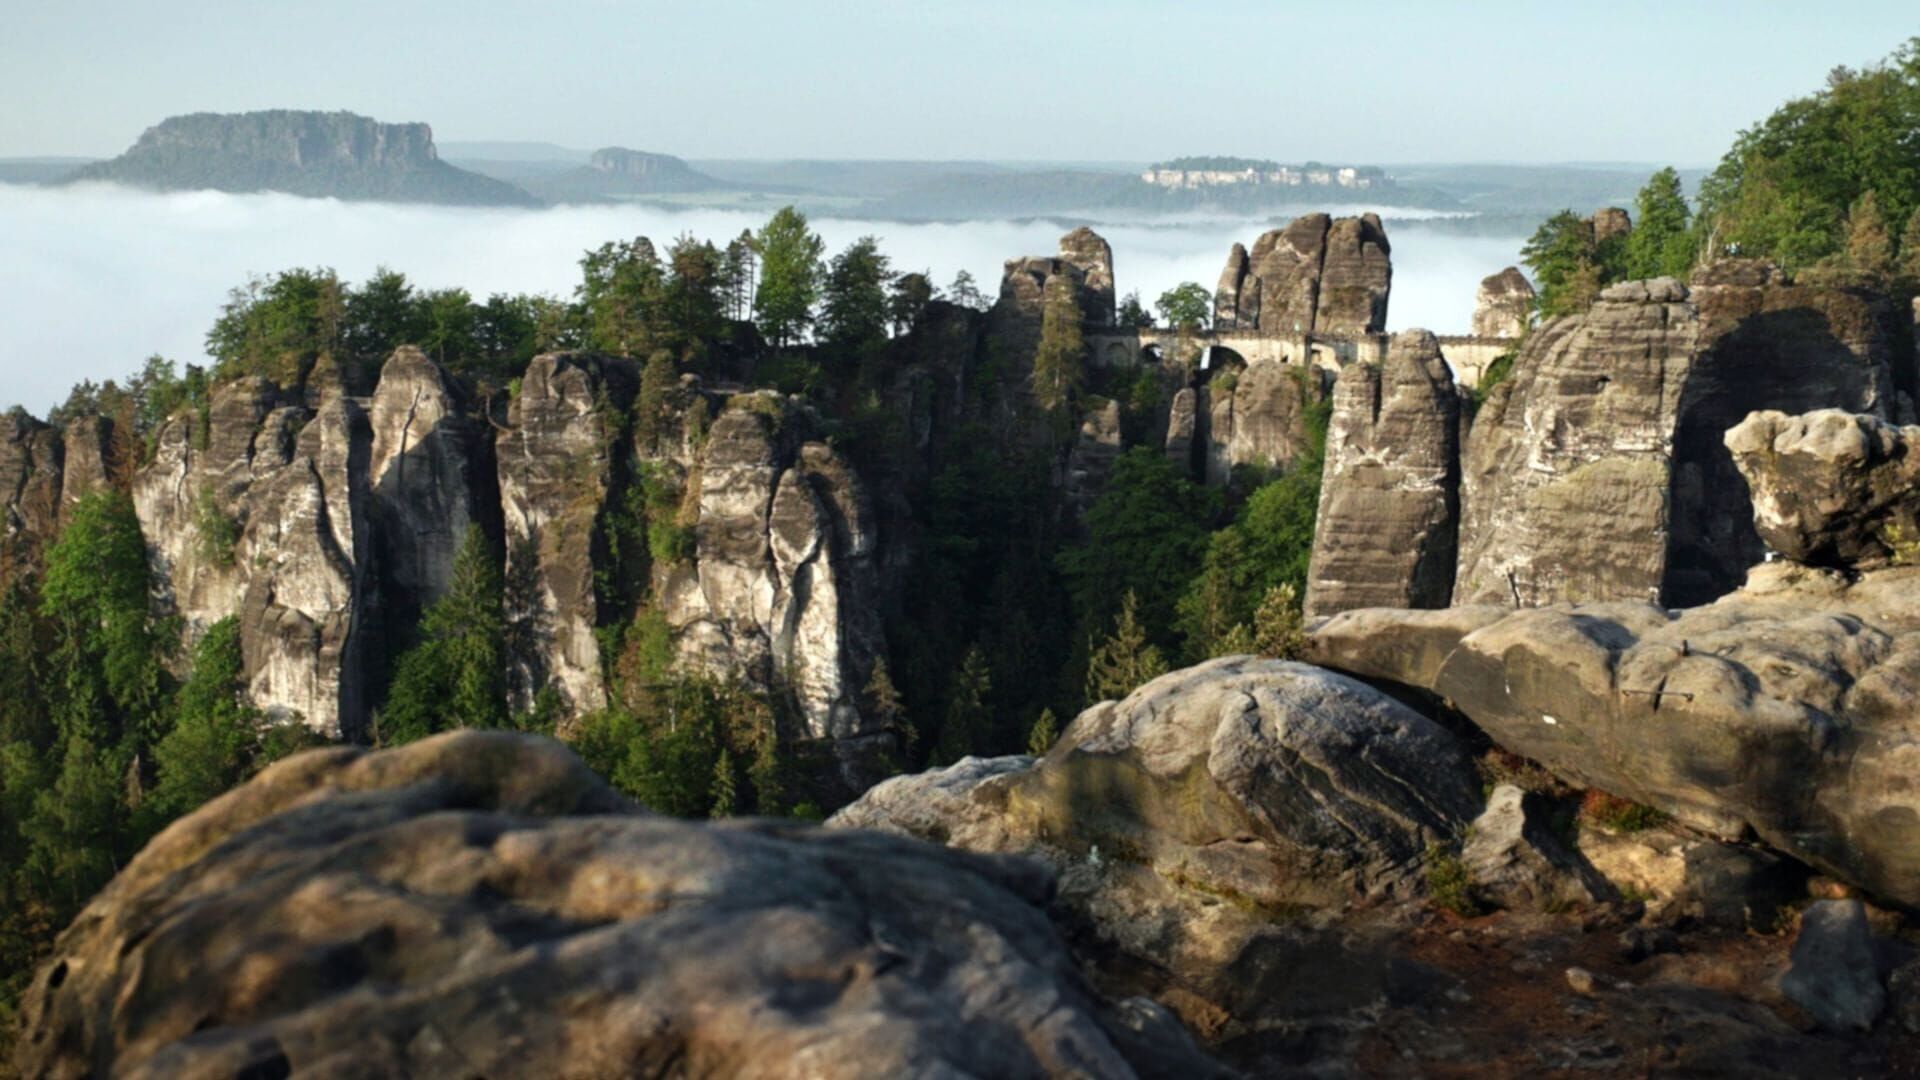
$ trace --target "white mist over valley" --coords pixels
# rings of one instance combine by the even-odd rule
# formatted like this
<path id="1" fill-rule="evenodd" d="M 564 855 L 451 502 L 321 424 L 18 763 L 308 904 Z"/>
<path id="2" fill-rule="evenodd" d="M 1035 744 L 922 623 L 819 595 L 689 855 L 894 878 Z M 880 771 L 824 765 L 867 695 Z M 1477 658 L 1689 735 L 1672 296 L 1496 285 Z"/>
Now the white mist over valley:
<path id="1" fill-rule="evenodd" d="M 763 224 L 779 202 L 751 211 L 620 206 L 569 206 L 540 210 L 451 208 L 213 192 L 154 193 L 106 185 L 49 188 L 0 185 L 0 284 L 13 315 L 0 321 L 0 355 L 19 358 L 0 394 L 0 406 L 19 404 L 37 413 L 60 401 L 77 380 L 122 377 L 155 352 L 183 363 L 204 361 L 204 336 L 230 290 L 257 276 L 297 266 L 325 266 L 356 282 L 383 265 L 402 271 L 423 288 L 464 287 L 480 299 L 494 292 L 569 295 L 578 281 L 580 254 L 607 241 L 645 235 L 663 245 L 683 232 L 720 242 Z M 1394 270 L 1389 329 L 1424 327 L 1443 333 L 1465 333 L 1479 279 L 1516 262 L 1523 237 L 1461 235 L 1419 223 L 1419 211 L 1398 210 L 1388 220 Z M 924 224 L 822 217 L 813 219 L 831 254 L 862 235 L 875 235 L 897 271 L 924 270 L 943 286 L 964 268 L 990 297 L 1008 257 L 1054 253 L 1059 237 L 1080 221 L 1050 218 Z M 1248 243 L 1288 215 L 1238 219 L 1198 216 L 1144 222 L 1094 222 L 1112 245 L 1119 293 L 1137 290 L 1148 307 L 1161 292 L 1185 280 L 1213 287 L 1232 242 Z M 1352 214 L 1375 207 L 1331 205 L 1299 208 Z"/>

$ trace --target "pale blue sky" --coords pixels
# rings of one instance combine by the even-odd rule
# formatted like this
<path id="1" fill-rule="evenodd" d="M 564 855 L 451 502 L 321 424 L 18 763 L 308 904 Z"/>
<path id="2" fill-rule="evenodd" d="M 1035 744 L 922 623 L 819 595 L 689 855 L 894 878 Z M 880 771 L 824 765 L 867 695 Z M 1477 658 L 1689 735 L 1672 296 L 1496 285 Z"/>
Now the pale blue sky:
<path id="1" fill-rule="evenodd" d="M 1870 63 L 1920 31 L 1914 0 L 1498 3 L 1191 0 L 989 0 L 946 3 L 572 0 L 568 2 L 329 0 L 326 4 L 238 0 L 166 3 L 143 0 L 0 1 L 0 155 L 113 155 L 169 113 L 285 107 L 350 109 L 388 120 L 429 120 L 440 140 L 543 140 L 584 148 L 616 144 L 697 157 L 846 157 L 1134 160 L 1197 152 L 1388 162 L 1485 160 L 1711 163 L 1737 131 L 1790 96 L 1816 88 L 1832 65 Z"/>

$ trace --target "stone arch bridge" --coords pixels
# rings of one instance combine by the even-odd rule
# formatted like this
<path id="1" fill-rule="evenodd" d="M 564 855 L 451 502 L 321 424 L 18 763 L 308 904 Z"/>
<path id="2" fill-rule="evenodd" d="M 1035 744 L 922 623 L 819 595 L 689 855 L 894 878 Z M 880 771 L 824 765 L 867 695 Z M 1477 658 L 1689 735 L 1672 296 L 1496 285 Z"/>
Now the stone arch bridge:
<path id="1" fill-rule="evenodd" d="M 1176 356 L 1183 346 L 1195 349 L 1203 366 L 1215 367 L 1221 359 L 1238 360 L 1240 364 L 1271 363 L 1311 366 L 1335 373 L 1355 362 L 1377 363 L 1385 358 L 1391 334 L 1332 335 L 1242 329 L 1210 330 L 1191 333 L 1184 339 L 1176 329 L 1152 327 L 1126 330 L 1091 324 L 1082 332 L 1095 366 L 1120 369 Z M 1517 339 L 1468 336 L 1438 336 L 1441 351 L 1461 386 L 1475 386 L 1488 365 L 1497 357 L 1515 347 Z"/>

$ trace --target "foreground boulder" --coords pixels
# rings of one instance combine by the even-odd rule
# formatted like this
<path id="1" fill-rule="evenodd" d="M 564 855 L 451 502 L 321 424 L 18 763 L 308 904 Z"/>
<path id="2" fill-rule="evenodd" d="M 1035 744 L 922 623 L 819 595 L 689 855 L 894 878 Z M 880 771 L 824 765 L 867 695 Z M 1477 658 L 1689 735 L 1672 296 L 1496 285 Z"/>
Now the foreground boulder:
<path id="1" fill-rule="evenodd" d="M 1038 855 L 1059 869 L 1065 906 L 1089 924 L 1110 969 L 1151 968 L 1144 987 L 1211 1031 L 1233 1020 L 1249 1022 L 1282 1000 L 1303 959 L 1319 947 L 1297 919 L 1276 917 L 1421 894 L 1425 855 L 1458 835 L 1480 809 L 1478 782 L 1463 744 L 1444 728 L 1355 680 L 1297 663 L 1231 656 L 1163 676 L 1118 702 L 1103 702 L 1081 714 L 1044 758 L 966 759 L 946 769 L 886 781 L 834 816 L 829 825 L 893 831 L 979 851 L 1018 851 Z"/>
<path id="2" fill-rule="evenodd" d="M 1920 906 L 1920 721 L 1911 704 L 1920 693 L 1920 569 L 1886 569 L 1851 582 L 1837 574 L 1778 561 L 1756 568 L 1744 589 L 1709 605 L 1677 612 L 1642 603 L 1590 604 L 1507 612 L 1488 607 L 1429 612 L 1372 609 L 1338 614 L 1314 631 L 1310 658 L 1341 671 L 1430 692 L 1464 714 L 1502 746 L 1583 787 L 1595 787 L 1665 811 L 1691 827 L 1729 839 L 1755 834 L 1777 849 L 1903 905 Z"/>
<path id="3" fill-rule="evenodd" d="M 1052 879 L 1028 861 L 970 855 L 894 838 L 764 822 L 697 824 L 645 815 L 623 801 L 556 742 L 511 734 L 455 733 L 380 753 L 322 750 L 284 761 L 164 831 L 75 919 L 24 999 L 16 1067 L 31 1076 L 221 1077 L 306 1075 L 1045 1076 L 1221 1075 L 1162 1009 L 1140 1000 L 1109 1008 L 1085 987 L 1041 908 Z"/>

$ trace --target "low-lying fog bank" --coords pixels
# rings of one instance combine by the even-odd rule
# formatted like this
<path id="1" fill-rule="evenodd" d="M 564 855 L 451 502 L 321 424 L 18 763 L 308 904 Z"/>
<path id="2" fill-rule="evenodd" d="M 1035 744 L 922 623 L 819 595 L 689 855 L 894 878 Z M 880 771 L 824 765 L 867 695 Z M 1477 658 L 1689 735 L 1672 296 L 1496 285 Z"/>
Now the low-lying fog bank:
<path id="1" fill-rule="evenodd" d="M 38 413 L 61 400 L 74 381 L 126 375 L 155 352 L 185 363 L 203 359 L 203 339 L 228 291 L 249 277 L 295 266 L 330 266 L 345 278 L 358 281 L 384 263 L 425 287 L 463 286 L 480 298 L 492 292 L 572 292 L 582 251 L 611 239 L 648 235 L 661 244 L 684 232 L 720 242 L 763 223 L 766 212 L 609 206 L 523 211 L 390 205 L 209 192 L 157 194 L 103 186 L 52 189 L 0 184 L 0 345 L 0 408 L 17 402 Z M 1522 237 L 1462 236 L 1405 220 L 1389 222 L 1395 272 L 1389 325 L 1464 333 L 1479 279 L 1515 261 Z M 922 224 L 819 218 L 814 223 L 833 252 L 864 233 L 878 236 L 897 270 L 927 270 L 942 284 L 966 268 L 990 296 L 1009 256 L 1051 253 L 1068 225 L 1053 219 Z M 1137 290 L 1148 305 L 1166 288 L 1188 279 L 1213 287 L 1232 242 L 1250 243 L 1269 222 L 1197 218 L 1170 222 L 1095 225 L 1112 242 L 1119 291 Z"/>

